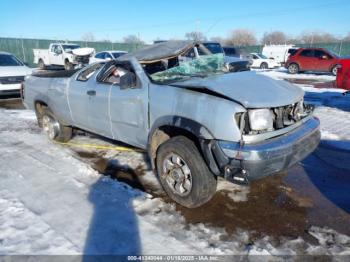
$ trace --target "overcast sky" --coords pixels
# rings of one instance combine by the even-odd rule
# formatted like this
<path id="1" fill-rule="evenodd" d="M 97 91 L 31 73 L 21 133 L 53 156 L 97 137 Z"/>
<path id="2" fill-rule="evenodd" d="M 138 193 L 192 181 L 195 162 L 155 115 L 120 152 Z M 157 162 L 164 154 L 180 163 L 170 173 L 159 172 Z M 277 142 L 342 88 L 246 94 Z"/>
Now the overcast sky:
<path id="1" fill-rule="evenodd" d="M 138 35 L 147 42 L 157 39 L 183 38 L 186 32 L 197 30 L 202 31 L 208 37 L 217 36 L 226 37 L 233 28 L 245 28 L 253 30 L 259 38 L 265 31 L 281 30 L 290 35 L 297 35 L 303 31 L 327 31 L 338 36 L 343 36 L 350 32 L 350 0 L 312 0 L 304 1 L 300 0 L 286 1 L 280 0 L 250 1 L 229 1 L 217 0 L 213 1 L 177 0 L 168 1 L 164 0 L 133 0 L 125 1 L 109 0 L 105 1 L 101 0 L 61 0 L 57 1 L 49 0 L 0 0 L 0 37 L 16 37 L 79 40 L 87 32 L 92 32 L 96 40 L 107 39 L 114 41 L 122 40 L 124 36 L 132 34 Z"/>

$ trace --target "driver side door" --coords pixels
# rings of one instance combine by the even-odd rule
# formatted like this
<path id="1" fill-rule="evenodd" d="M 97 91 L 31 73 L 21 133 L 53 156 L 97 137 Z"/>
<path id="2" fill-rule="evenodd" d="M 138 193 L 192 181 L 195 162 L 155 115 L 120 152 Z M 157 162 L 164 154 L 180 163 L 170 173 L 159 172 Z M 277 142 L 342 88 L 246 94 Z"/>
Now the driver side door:
<path id="1" fill-rule="evenodd" d="M 51 64 L 56 65 L 63 65 L 63 51 L 60 45 L 53 45 L 51 51 Z"/>

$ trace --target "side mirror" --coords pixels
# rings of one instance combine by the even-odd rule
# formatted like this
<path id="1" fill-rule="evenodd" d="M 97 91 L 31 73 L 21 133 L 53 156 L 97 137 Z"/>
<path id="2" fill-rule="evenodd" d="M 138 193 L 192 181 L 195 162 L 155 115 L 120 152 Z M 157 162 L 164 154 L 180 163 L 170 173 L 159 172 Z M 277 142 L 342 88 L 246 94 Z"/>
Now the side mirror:
<path id="1" fill-rule="evenodd" d="M 329 58 L 325 55 L 324 55 L 320 58 L 324 60 L 328 59 Z"/>
<path id="2" fill-rule="evenodd" d="M 136 76 L 135 74 L 131 72 L 127 72 L 127 73 L 122 76 L 121 75 L 120 82 L 120 87 L 121 89 L 125 89 L 132 88 L 136 86 Z"/>
<path id="3" fill-rule="evenodd" d="M 58 55 L 62 54 L 62 50 L 57 50 L 56 53 Z"/>

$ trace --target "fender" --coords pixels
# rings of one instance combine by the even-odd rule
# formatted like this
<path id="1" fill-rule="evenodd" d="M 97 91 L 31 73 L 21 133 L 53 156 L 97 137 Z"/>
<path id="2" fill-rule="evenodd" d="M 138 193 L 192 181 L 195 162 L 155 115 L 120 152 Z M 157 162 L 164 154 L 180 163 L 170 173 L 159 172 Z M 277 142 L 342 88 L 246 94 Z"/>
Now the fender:
<path id="1" fill-rule="evenodd" d="M 195 136 L 199 138 L 199 140 L 210 140 L 214 139 L 214 138 L 210 131 L 204 126 L 194 120 L 179 116 L 163 116 L 156 120 L 153 124 L 149 132 L 148 137 L 147 150 L 151 161 L 151 165 L 154 170 L 155 168 L 155 155 L 156 149 L 160 144 L 157 145 L 157 147 L 152 149 L 152 138 L 154 134 L 160 127 L 165 126 L 170 126 L 180 128 L 185 130 L 189 132 Z"/>
<path id="2" fill-rule="evenodd" d="M 179 116 L 164 116 L 159 118 L 153 123 L 148 136 L 148 142 L 150 142 L 150 140 L 154 133 L 159 127 L 164 126 L 172 126 L 176 127 L 181 128 L 188 131 L 197 137 L 201 139 L 214 139 L 214 137 L 211 133 L 206 127 L 199 123 L 191 119 Z"/>

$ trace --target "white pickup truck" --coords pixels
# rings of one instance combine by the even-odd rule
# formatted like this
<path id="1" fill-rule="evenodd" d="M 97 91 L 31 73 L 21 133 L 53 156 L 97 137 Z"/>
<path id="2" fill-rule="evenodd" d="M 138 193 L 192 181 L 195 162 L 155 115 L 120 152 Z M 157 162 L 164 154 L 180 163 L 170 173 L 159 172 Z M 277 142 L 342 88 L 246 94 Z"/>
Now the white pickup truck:
<path id="1" fill-rule="evenodd" d="M 53 43 L 49 45 L 49 49 L 33 49 L 34 55 L 34 63 L 38 64 L 40 69 L 44 69 L 48 66 L 63 66 L 67 70 L 73 69 L 75 64 L 78 64 L 73 53 L 73 50 L 78 51 L 77 49 L 83 49 L 79 45 L 70 43 Z"/>

